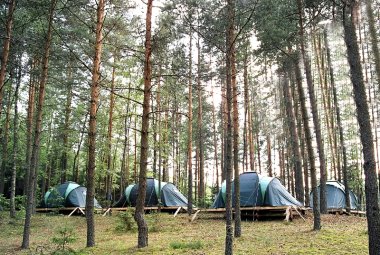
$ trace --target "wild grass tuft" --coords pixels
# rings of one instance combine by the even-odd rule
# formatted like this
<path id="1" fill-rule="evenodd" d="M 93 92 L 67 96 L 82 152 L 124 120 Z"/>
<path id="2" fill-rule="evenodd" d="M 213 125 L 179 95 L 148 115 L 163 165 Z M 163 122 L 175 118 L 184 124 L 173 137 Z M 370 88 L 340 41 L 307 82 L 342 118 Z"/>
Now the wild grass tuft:
<path id="1" fill-rule="evenodd" d="M 195 250 L 202 249 L 203 247 L 203 245 L 201 241 L 197 240 L 198 241 L 186 242 L 181 242 L 175 241 L 170 243 L 170 247 L 173 249 L 186 249 Z"/>

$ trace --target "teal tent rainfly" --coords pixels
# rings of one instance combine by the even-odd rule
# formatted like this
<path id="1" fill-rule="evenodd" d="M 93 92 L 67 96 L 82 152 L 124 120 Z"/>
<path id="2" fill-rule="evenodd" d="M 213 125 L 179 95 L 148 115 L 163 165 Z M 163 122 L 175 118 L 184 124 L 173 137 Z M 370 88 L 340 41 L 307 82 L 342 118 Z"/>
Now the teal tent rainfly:
<path id="1" fill-rule="evenodd" d="M 286 189 L 281 183 L 279 179 L 275 177 L 266 177 L 258 175 L 256 172 L 245 172 L 239 175 L 240 187 L 240 203 L 241 207 L 271 206 L 302 206 L 302 204 L 293 197 Z M 212 208 L 224 208 L 226 199 L 226 182 L 223 182 L 222 186 L 213 203 Z M 232 192 L 234 195 L 234 185 L 232 182 Z"/>
<path id="2" fill-rule="evenodd" d="M 86 203 L 86 193 L 87 191 L 86 187 L 80 185 L 74 182 L 69 181 L 55 187 L 51 189 L 45 193 L 44 198 L 40 207 L 47 208 L 71 207 L 79 207 L 84 208 Z M 96 199 L 94 199 L 94 204 L 95 208 L 101 208 L 101 207 Z"/>
<path id="3" fill-rule="evenodd" d="M 188 202 L 187 198 L 179 191 L 173 183 L 167 182 L 161 182 L 161 193 L 159 190 L 159 181 L 153 178 L 147 178 L 146 194 L 145 205 L 147 207 L 158 206 L 160 202 L 162 207 L 186 207 Z M 139 188 L 139 184 L 132 184 L 125 188 L 122 197 L 112 207 L 136 206 Z M 160 192 L 161 194 L 161 201 L 157 198 L 160 196 Z"/>
<path id="4" fill-rule="evenodd" d="M 345 195 L 345 186 L 341 183 L 339 181 L 331 180 L 326 182 L 326 186 L 327 208 L 330 209 L 342 209 L 346 208 Z M 356 211 L 359 207 L 358 200 L 355 194 L 350 190 L 350 208 Z M 313 207 L 313 194 L 311 191 L 310 196 L 310 207 Z M 318 194 L 318 196 L 320 191 L 320 187 L 319 185 L 317 189 Z"/>

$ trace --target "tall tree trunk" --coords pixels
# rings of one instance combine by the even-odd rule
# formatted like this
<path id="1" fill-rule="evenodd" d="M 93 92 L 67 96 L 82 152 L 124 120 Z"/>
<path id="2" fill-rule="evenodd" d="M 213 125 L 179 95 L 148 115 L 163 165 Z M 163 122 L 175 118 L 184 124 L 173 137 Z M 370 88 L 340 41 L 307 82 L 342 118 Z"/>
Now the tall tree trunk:
<path id="1" fill-rule="evenodd" d="M 18 105 L 19 89 L 21 81 L 21 57 L 18 63 L 19 63 L 18 73 L 17 77 L 16 86 L 14 94 L 14 106 L 13 127 L 13 141 L 12 162 L 13 160 L 12 167 L 10 195 L 10 217 L 15 219 L 16 215 L 15 201 L 16 187 L 17 166 L 18 144 Z"/>
<path id="2" fill-rule="evenodd" d="M 296 83 L 298 88 L 298 82 L 302 82 L 302 78 L 295 75 L 295 81 L 293 81 L 292 80 L 293 84 L 292 96 L 294 104 L 294 113 L 296 118 L 295 121 L 297 129 L 299 139 L 300 149 L 300 156 L 302 164 L 303 171 L 303 178 L 304 186 L 306 187 L 308 179 L 306 179 L 307 174 L 308 170 L 308 162 L 306 158 L 305 148 L 304 133 L 303 127 L 302 124 L 302 112 L 300 112 L 300 102 L 301 100 L 299 95 L 296 91 L 296 87 L 293 83 Z M 304 190 L 306 194 L 304 194 L 305 197 L 303 203 L 307 205 L 306 199 L 307 191 L 306 193 L 306 188 Z M 293 69 L 298 68 L 297 64 L 293 65 Z M 292 72 L 292 78 L 294 75 Z M 296 71 L 294 73 L 297 73 L 297 69 Z"/>
<path id="3" fill-rule="evenodd" d="M 10 126 L 10 115 L 12 107 L 12 92 L 10 88 L 7 94 L 7 102 L 5 116 L 4 130 L 2 140 L 2 148 L 3 148 L 1 161 L 0 170 L 0 194 L 4 194 L 5 180 L 6 173 L 9 167 L 9 162 L 8 155 L 9 155 L 8 151 Z M 11 82 L 13 79 L 13 75 L 11 72 L 10 78 Z"/>
<path id="4" fill-rule="evenodd" d="M 355 23 L 356 15 L 356 8 L 358 8 L 358 2 L 350 1 L 349 5 L 343 6 L 343 15 L 344 37 L 347 50 L 348 61 L 350 66 L 351 80 L 353 86 L 354 98 L 357 110 L 357 119 L 359 124 L 360 138 L 363 150 L 364 162 L 365 185 L 366 205 L 366 211 L 368 227 L 369 245 L 369 254 L 372 255 L 379 254 L 380 248 L 380 240 L 378 237 L 380 234 L 380 214 L 378 200 L 376 166 L 374 152 L 373 140 L 368 106 L 363 76 L 357 39 Z"/>
<path id="5" fill-rule="evenodd" d="M 331 52 L 328 41 L 327 32 L 327 27 L 324 30 L 324 36 L 326 51 L 328 65 L 329 69 L 330 81 L 332 89 L 333 95 L 333 100 L 336 116 L 337 123 L 339 131 L 339 140 L 340 148 L 343 158 L 343 165 L 342 169 L 343 177 L 343 181 L 345 188 L 345 196 L 346 208 L 347 212 L 350 212 L 350 188 L 348 182 L 348 178 L 347 159 L 345 142 L 343 132 L 343 125 L 342 127 L 340 108 L 338 103 L 337 92 L 334 76 L 334 72 L 331 59 Z"/>
<path id="6" fill-rule="evenodd" d="M 309 124 L 309 118 L 307 109 L 306 104 L 306 98 L 302 84 L 302 77 L 300 68 L 300 64 L 298 60 L 303 56 L 299 55 L 296 63 L 294 63 L 295 67 L 295 71 L 297 87 L 300 102 L 304 131 L 306 143 L 308 160 L 310 164 L 311 189 L 313 196 L 313 209 L 314 223 L 313 230 L 321 230 L 321 220 L 320 213 L 319 198 L 317 190 L 317 176 L 315 162 L 315 156 L 313 146 L 311 131 Z"/>
<path id="7" fill-rule="evenodd" d="M 259 138 L 259 124 L 257 124 L 256 131 L 256 141 L 257 153 L 257 157 L 258 169 L 260 175 L 261 173 L 261 144 Z"/>
<path id="8" fill-rule="evenodd" d="M 16 4 L 16 0 L 12 0 L 8 1 L 8 12 L 7 19 L 5 25 L 5 34 L 3 44 L 1 63 L 0 72 L 0 116 L 1 118 L 2 108 L 3 94 L 5 82 L 5 78 L 10 48 L 11 41 L 11 37 L 13 21 L 13 16 Z M 1 138 L 1 134 L 0 132 L 0 136 Z"/>
<path id="9" fill-rule="evenodd" d="M 53 153 L 51 152 L 52 128 L 53 118 L 52 114 L 50 114 L 49 119 L 47 140 L 46 144 L 45 155 L 46 153 L 48 159 L 46 163 L 45 164 L 45 170 L 46 178 L 44 174 L 42 178 L 41 192 L 40 197 L 36 199 L 42 199 L 45 193 L 50 185 L 51 181 L 51 177 L 52 168 L 56 169 L 54 165 L 53 167 L 53 163 L 55 162 L 55 158 L 51 156 Z M 57 149 L 55 154 L 59 154 Z"/>
<path id="10" fill-rule="evenodd" d="M 113 114 L 115 103 L 115 96 L 114 94 L 115 84 L 116 60 L 117 59 L 115 55 L 114 56 L 114 62 L 112 68 L 111 89 L 110 94 L 109 115 L 108 121 L 107 140 L 107 165 L 106 186 L 106 200 L 110 203 L 106 206 L 111 206 L 112 196 L 112 173 L 111 169 L 112 163 L 112 142 L 113 120 Z"/>
<path id="11" fill-rule="evenodd" d="M 331 106 L 329 92 L 328 94 L 327 82 L 325 79 L 325 69 L 323 56 L 321 48 L 321 43 L 318 35 L 318 43 L 315 35 L 313 39 L 314 44 L 316 59 L 317 66 L 319 78 L 320 88 L 321 86 L 322 102 L 323 106 L 327 132 L 328 143 L 330 147 L 332 156 L 331 159 L 332 165 L 330 175 L 333 180 L 337 178 L 336 174 L 335 159 L 335 153 L 333 144 L 332 133 L 332 124 L 330 120 L 331 112 Z M 327 171 L 326 175 L 327 176 Z"/>
<path id="12" fill-rule="evenodd" d="M 129 153 L 128 155 L 129 149 L 129 135 L 128 120 L 129 116 L 127 114 L 124 119 L 124 133 L 123 150 L 121 166 L 120 190 L 120 195 L 121 197 L 124 193 L 125 188 L 128 186 L 129 182 Z M 126 112 L 128 113 L 129 103 L 128 103 Z"/>
<path id="13" fill-rule="evenodd" d="M 233 255 L 233 237 L 232 214 L 232 148 L 233 138 L 232 121 L 233 87 L 233 79 L 234 71 L 233 73 L 234 57 L 233 58 L 234 50 L 234 43 L 235 12 L 235 0 L 227 0 L 227 17 L 226 46 L 226 84 L 227 118 L 226 143 L 225 159 L 226 177 L 226 227 L 225 250 L 225 255 Z M 234 193 L 238 193 L 236 189 Z"/>
<path id="14" fill-rule="evenodd" d="M 189 216 L 190 216 L 192 212 L 193 194 L 193 182 L 192 159 L 192 120 L 193 122 L 192 113 L 192 29 L 190 25 L 189 30 L 189 72 L 188 83 L 189 81 L 188 90 L 188 144 L 187 151 L 188 163 L 188 198 L 188 212 Z"/>
<path id="15" fill-rule="evenodd" d="M 158 171 L 157 177 L 160 183 L 162 179 L 162 174 L 161 170 L 162 166 L 162 142 L 163 144 L 162 137 L 162 126 L 161 115 L 162 111 L 161 102 L 161 81 L 160 77 L 158 77 L 157 84 L 157 98 L 156 102 L 157 108 L 157 115 L 158 113 L 157 121 L 156 125 L 158 126 L 158 145 L 156 151 L 158 150 L 158 158 L 157 156 L 158 162 L 158 167 L 157 171 Z"/>
<path id="16" fill-rule="evenodd" d="M 134 183 L 137 183 L 138 179 L 137 178 L 138 174 L 137 165 L 137 131 L 137 107 L 135 104 L 134 111 L 135 116 L 134 121 L 134 178 Z M 160 172 L 160 168 L 159 166 L 159 170 Z"/>
<path id="17" fill-rule="evenodd" d="M 129 182 L 129 171 L 130 173 L 129 164 L 129 149 L 130 151 L 129 127 L 131 118 L 130 113 L 130 107 L 131 103 L 130 100 L 128 100 L 125 112 L 126 112 L 126 115 L 124 119 L 124 132 L 123 151 L 121 168 L 120 189 L 120 195 L 121 197 L 124 193 L 125 188 L 128 186 Z M 129 99 L 131 89 L 129 85 L 128 93 L 128 97 Z M 153 177 L 156 178 L 156 176 Z"/>
<path id="18" fill-rule="evenodd" d="M 73 170 L 72 168 L 73 174 L 73 180 L 74 182 L 78 182 L 79 180 L 79 166 L 78 168 L 79 163 L 77 162 L 79 158 L 79 156 L 81 149 L 82 144 L 84 139 L 85 131 L 87 123 L 87 119 L 89 114 L 89 112 L 86 112 L 85 119 L 84 119 L 82 128 L 80 132 L 80 137 L 78 145 L 76 152 L 74 156 L 73 165 Z"/>
<path id="19" fill-rule="evenodd" d="M 365 0 L 366 6 L 366 10 L 368 21 L 370 36 L 371 40 L 372 54 L 374 58 L 377 81 L 379 90 L 380 90 L 380 56 L 378 42 L 378 36 L 376 28 L 376 23 L 373 11 L 372 4 L 372 0 Z"/>
<path id="20" fill-rule="evenodd" d="M 168 161 L 169 157 L 168 144 L 168 131 L 169 133 L 168 127 L 168 123 L 169 115 L 168 117 L 169 112 L 168 107 L 168 99 L 166 103 L 165 101 L 166 106 L 164 118 L 163 135 L 162 133 L 163 138 L 162 141 L 163 145 L 162 152 L 162 181 L 167 182 L 169 182 L 169 174 Z M 160 193 L 160 188 L 159 191 Z"/>
<path id="21" fill-rule="evenodd" d="M 252 114 L 251 110 L 252 108 L 248 103 L 248 109 L 247 113 L 248 117 L 248 141 L 249 151 L 250 171 L 254 171 L 255 169 L 254 164 L 255 166 L 254 154 L 254 150 L 253 131 L 253 127 Z M 247 82 L 246 80 L 248 88 L 248 79 Z M 249 98 L 249 94 L 248 92 L 248 96 Z"/>
<path id="22" fill-rule="evenodd" d="M 219 191 L 219 173 L 218 154 L 218 143 L 217 136 L 216 119 L 215 106 L 212 102 L 212 109 L 213 127 L 213 136 L 214 154 L 215 163 L 216 173 L 215 171 L 216 179 L 216 190 Z M 213 101 L 214 103 L 215 102 L 213 90 L 215 88 L 212 88 L 212 95 Z"/>
<path id="23" fill-rule="evenodd" d="M 45 86 L 47 82 L 48 74 L 48 67 L 50 52 L 52 36 L 52 32 L 53 20 L 57 0 L 52 0 L 50 6 L 48 27 L 45 46 L 44 55 L 42 62 L 42 71 L 39 89 L 39 95 L 37 108 L 36 119 L 34 130 L 34 139 L 32 152 L 31 157 L 30 173 L 29 175 L 27 197 L 27 205 L 26 210 L 24 227 L 22 244 L 21 248 L 25 249 L 29 248 L 30 231 L 30 227 L 31 219 L 35 203 L 35 189 L 34 185 L 36 178 L 36 174 L 38 158 L 40 146 L 40 141 L 42 129 L 42 118 L 45 95 Z"/>
<path id="24" fill-rule="evenodd" d="M 287 124 L 289 130 L 290 138 L 290 143 L 292 155 L 292 159 L 290 160 L 294 163 L 295 185 L 295 192 L 297 200 L 303 203 L 304 201 L 304 190 L 302 174 L 302 165 L 299 144 L 299 139 L 296 125 L 295 121 L 296 117 L 293 111 L 294 107 L 292 100 L 289 83 L 289 79 L 285 73 L 288 70 L 284 70 L 284 75 L 282 81 L 283 94 L 285 101 Z M 286 65 L 285 68 L 289 68 Z"/>
<path id="25" fill-rule="evenodd" d="M 63 134 L 63 149 L 61 161 L 61 183 L 64 183 L 66 180 L 67 171 L 68 157 L 68 151 L 70 151 L 69 145 L 68 144 L 68 140 L 70 125 L 71 106 L 72 100 L 72 69 L 71 64 L 70 62 L 68 78 L 67 90 L 67 94 L 65 110 L 65 118 Z"/>
<path id="26" fill-rule="evenodd" d="M 304 11 L 302 5 L 302 0 L 297 0 L 298 9 L 299 15 L 299 26 L 300 42 L 301 52 L 304 63 L 307 84 L 309 95 L 312 112 L 313 120 L 313 124 L 314 124 L 317 143 L 317 148 L 319 153 L 320 169 L 320 213 L 327 213 L 326 185 L 327 178 L 325 157 L 325 153 L 323 143 L 323 139 L 321 133 L 321 126 L 318 113 L 317 103 L 315 97 L 313 81 L 310 62 L 307 52 L 304 33 L 303 27 L 304 25 L 303 19 L 303 15 Z"/>
<path id="27" fill-rule="evenodd" d="M 148 157 L 149 143 L 148 139 L 149 133 L 149 114 L 150 108 L 151 86 L 151 55 L 152 51 L 151 38 L 151 26 L 152 10 L 153 0 L 148 0 L 147 6 L 146 21 L 145 53 L 144 68 L 144 88 L 143 111 L 142 119 L 141 138 L 140 166 L 139 179 L 139 186 L 138 197 L 136 205 L 136 209 L 134 217 L 137 223 L 138 227 L 138 248 L 142 248 L 148 246 L 148 227 L 146 222 L 144 218 L 144 206 L 146 194 L 146 183 L 147 171 Z"/>
<path id="28" fill-rule="evenodd" d="M 92 72 L 91 93 L 90 115 L 88 139 L 88 162 L 86 180 L 87 185 L 86 204 L 87 239 L 87 247 L 91 247 L 95 246 L 95 232 L 94 209 L 95 182 L 94 177 L 95 177 L 96 159 L 96 128 L 97 122 L 96 120 L 99 97 L 100 79 L 100 71 L 103 36 L 103 29 L 105 6 L 105 0 L 99 0 L 97 8 L 96 33 L 95 43 L 94 47 L 95 47 Z"/>
<path id="29" fill-rule="evenodd" d="M 241 222 L 240 199 L 240 192 L 239 169 L 239 121 L 238 102 L 237 97 L 238 99 L 238 91 L 236 78 L 237 74 L 236 67 L 236 55 L 235 42 L 231 46 L 231 69 L 232 75 L 231 79 L 233 103 L 233 153 L 234 185 L 234 192 L 235 210 L 234 221 L 235 225 L 234 232 L 234 237 L 241 237 Z M 235 37 L 235 32 L 233 29 L 232 36 Z"/>
<path id="30" fill-rule="evenodd" d="M 267 136 L 267 162 L 268 176 L 272 177 L 273 176 L 272 165 L 271 147 L 271 138 L 269 134 Z"/>
<path id="31" fill-rule="evenodd" d="M 26 125 L 26 150 L 25 167 L 24 167 L 26 171 L 24 178 L 24 185 L 23 194 L 26 195 L 28 190 L 29 182 L 30 171 L 31 161 L 32 141 L 33 137 L 33 119 L 35 107 L 35 99 L 37 78 L 32 74 L 30 77 L 29 85 L 28 100 L 27 116 Z M 38 66 L 38 61 L 35 59 L 33 59 L 31 65 L 31 71 L 36 69 L 36 66 Z"/>
<path id="32" fill-rule="evenodd" d="M 204 204 L 205 193 L 204 195 L 204 152 L 203 145 L 204 141 L 202 129 L 203 127 L 203 111 L 203 102 L 202 98 L 203 96 L 201 84 L 201 54 L 200 37 L 198 34 L 197 41 L 197 76 L 198 98 L 198 136 L 199 158 L 199 192 L 198 194 L 199 200 L 201 203 L 202 208 Z"/>
<path id="33" fill-rule="evenodd" d="M 154 99 L 152 96 L 152 102 L 151 104 L 152 112 L 157 112 L 153 115 L 156 117 L 152 118 L 153 134 L 153 160 L 152 167 L 153 177 L 156 178 L 157 178 L 157 158 L 158 138 L 157 122 L 159 122 L 157 120 L 160 113 L 157 106 L 154 105 Z M 156 95 L 157 93 L 157 97 L 158 99 L 159 94 L 159 90 L 157 87 Z M 158 105 L 158 100 L 157 98 L 156 101 Z M 160 82 L 161 81 L 158 81 L 158 85 Z"/>

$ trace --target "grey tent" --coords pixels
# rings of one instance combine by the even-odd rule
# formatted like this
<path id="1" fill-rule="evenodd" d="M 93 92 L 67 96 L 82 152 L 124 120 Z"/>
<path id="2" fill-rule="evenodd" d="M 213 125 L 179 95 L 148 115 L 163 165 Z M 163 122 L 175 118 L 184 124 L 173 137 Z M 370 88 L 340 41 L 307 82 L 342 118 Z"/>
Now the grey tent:
<path id="1" fill-rule="evenodd" d="M 245 172 L 239 175 L 240 187 L 240 203 L 241 207 L 269 206 L 286 206 L 291 205 L 302 206 L 302 204 L 293 197 L 286 189 L 281 183 L 280 180 L 274 177 L 266 177 L 258 175 L 256 172 Z M 219 192 L 211 208 L 225 208 L 226 192 L 226 184 L 227 183 L 223 182 L 222 187 Z M 234 195 L 234 189 L 232 186 L 232 192 Z"/>
<path id="2" fill-rule="evenodd" d="M 53 188 L 46 192 L 44 196 L 44 200 L 42 202 L 41 207 L 47 208 L 70 207 L 85 207 L 86 201 L 86 193 L 87 189 L 85 187 L 81 186 L 77 183 L 68 181 Z M 94 203 L 95 208 L 101 208 L 101 207 L 95 198 Z"/>
<path id="3" fill-rule="evenodd" d="M 335 181 L 331 180 L 326 182 L 326 186 L 327 208 L 330 209 L 339 209 L 346 208 L 345 195 L 345 186 L 341 183 L 339 181 Z M 358 201 L 356 196 L 350 189 L 350 208 L 355 210 L 359 208 Z M 310 196 L 310 207 L 313 207 L 313 194 L 311 191 Z M 320 190 L 320 186 L 318 186 L 317 190 L 319 195 Z"/>
<path id="4" fill-rule="evenodd" d="M 160 192 L 161 194 L 161 205 L 164 207 L 176 207 L 187 206 L 188 201 L 186 197 L 178 190 L 174 184 L 165 182 L 161 182 L 161 192 L 159 190 L 159 183 L 157 179 L 151 178 L 147 178 L 147 180 L 145 206 L 149 207 L 154 206 L 158 206 L 159 202 L 158 198 Z M 120 200 L 113 205 L 113 207 L 136 206 L 138 194 L 139 184 L 130 184 L 124 191 L 124 193 Z"/>

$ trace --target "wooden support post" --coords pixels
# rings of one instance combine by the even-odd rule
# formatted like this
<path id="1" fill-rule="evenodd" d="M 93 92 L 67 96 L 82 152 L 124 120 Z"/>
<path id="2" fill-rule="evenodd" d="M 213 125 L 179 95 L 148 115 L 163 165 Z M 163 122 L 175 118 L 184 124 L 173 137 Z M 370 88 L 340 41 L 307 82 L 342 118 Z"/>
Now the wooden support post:
<path id="1" fill-rule="evenodd" d="M 77 209 L 78 211 L 78 207 L 77 207 L 67 216 L 70 217 Z"/>
<path id="2" fill-rule="evenodd" d="M 109 207 L 102 216 L 104 217 L 105 216 L 109 213 L 110 213 L 112 209 L 113 208 Z"/>
<path id="3" fill-rule="evenodd" d="M 200 211 L 201 210 L 197 210 L 195 214 L 193 216 L 191 220 L 191 222 L 193 222 L 197 216 Z"/>
<path id="4" fill-rule="evenodd" d="M 286 214 L 285 221 L 289 222 L 290 219 L 291 221 L 291 215 L 292 209 L 291 211 L 291 206 L 290 206 L 286 209 L 285 216 Z"/>
<path id="5" fill-rule="evenodd" d="M 183 207 L 179 207 L 174 214 L 174 217 L 176 217 L 176 216 L 182 208 Z"/>
<path id="6" fill-rule="evenodd" d="M 78 206 L 79 211 L 84 215 L 85 215 L 85 213 L 82 208 L 79 208 Z"/>
<path id="7" fill-rule="evenodd" d="M 305 222 L 306 220 L 298 210 L 297 207 L 293 206 L 293 208 L 299 215 Z"/>

